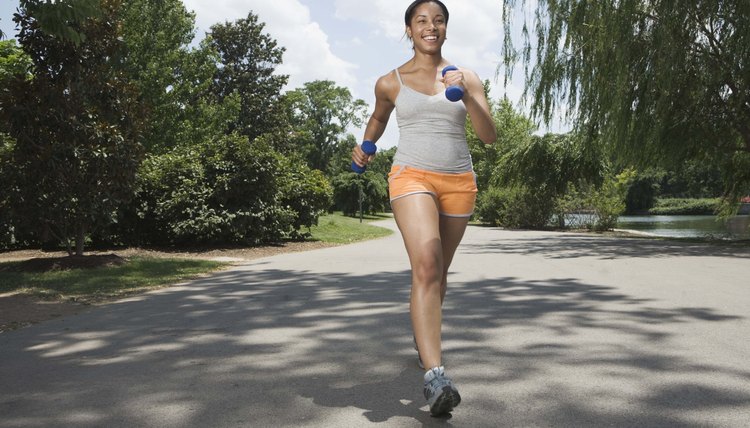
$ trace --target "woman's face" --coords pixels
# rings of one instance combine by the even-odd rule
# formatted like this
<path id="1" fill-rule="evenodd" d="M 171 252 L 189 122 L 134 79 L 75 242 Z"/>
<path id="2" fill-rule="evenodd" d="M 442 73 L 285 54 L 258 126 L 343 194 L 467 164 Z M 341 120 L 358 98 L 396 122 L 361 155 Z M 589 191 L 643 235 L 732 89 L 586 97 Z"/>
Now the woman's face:
<path id="1" fill-rule="evenodd" d="M 412 39 L 415 50 L 418 50 L 429 53 L 439 51 L 445 39 L 447 29 L 445 16 L 440 6 L 432 2 L 428 2 L 420 5 L 416 8 L 409 25 L 406 30 L 408 36 Z"/>

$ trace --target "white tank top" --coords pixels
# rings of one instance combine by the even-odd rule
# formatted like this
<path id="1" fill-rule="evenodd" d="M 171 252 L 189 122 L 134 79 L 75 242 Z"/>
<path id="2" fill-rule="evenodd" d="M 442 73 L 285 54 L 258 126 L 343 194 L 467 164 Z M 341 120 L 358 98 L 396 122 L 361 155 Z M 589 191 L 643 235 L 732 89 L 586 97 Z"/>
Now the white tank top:
<path id="1" fill-rule="evenodd" d="M 394 157 L 394 165 L 403 165 L 436 172 L 449 173 L 460 173 L 472 170 L 472 162 L 466 139 L 465 127 L 467 114 L 463 101 L 453 102 L 447 100 L 444 91 L 432 96 L 421 93 L 404 85 L 397 68 L 395 72 L 401 86 L 395 102 L 396 114 L 399 130 L 399 139 L 397 151 Z"/>

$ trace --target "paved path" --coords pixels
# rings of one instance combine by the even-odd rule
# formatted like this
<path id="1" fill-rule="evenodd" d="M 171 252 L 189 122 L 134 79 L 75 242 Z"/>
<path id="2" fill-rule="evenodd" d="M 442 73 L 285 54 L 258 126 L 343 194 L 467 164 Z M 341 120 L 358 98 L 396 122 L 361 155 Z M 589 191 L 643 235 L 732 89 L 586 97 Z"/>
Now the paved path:
<path id="1" fill-rule="evenodd" d="M 541 232 L 509 231 L 471 226 L 455 260 L 445 311 L 445 361 L 465 400 L 449 420 L 429 418 L 421 396 L 421 371 L 416 367 L 408 316 L 408 267 L 399 235 L 365 243 L 260 259 L 205 279 L 110 304 L 73 317 L 56 320 L 0 335 L 0 427 L 113 427 L 336 426 L 596 427 L 746 427 L 750 422 L 750 249 Z"/>

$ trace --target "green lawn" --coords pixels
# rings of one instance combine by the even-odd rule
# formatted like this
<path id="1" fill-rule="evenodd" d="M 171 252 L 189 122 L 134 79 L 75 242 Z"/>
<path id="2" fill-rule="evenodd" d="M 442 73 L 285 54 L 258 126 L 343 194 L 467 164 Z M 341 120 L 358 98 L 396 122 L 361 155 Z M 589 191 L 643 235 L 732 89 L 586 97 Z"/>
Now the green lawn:
<path id="1" fill-rule="evenodd" d="M 311 227 L 312 239 L 325 242 L 343 244 L 378 238 L 387 236 L 393 233 L 391 230 L 367 224 L 367 223 L 388 218 L 390 217 L 384 214 L 373 216 L 364 216 L 363 223 L 359 223 L 359 218 L 346 217 L 339 213 L 335 213 L 319 217 L 318 225 Z"/>
<path id="2" fill-rule="evenodd" d="M 83 269 L 58 270 L 43 272 L 27 272 L 14 269 L 21 262 L 0 262 L 0 293 L 15 292 L 43 297 L 73 299 L 85 301 L 93 301 L 113 298 L 169 285 L 223 268 L 227 264 L 205 260 L 145 257 L 132 257 L 124 265 Z M 361 224 L 358 218 L 345 217 L 339 213 L 322 216 L 319 220 L 319 224 L 311 228 L 312 240 L 338 244 L 349 243 L 382 237 L 391 234 L 390 230 L 367 224 L 371 221 L 389 218 L 385 215 L 367 216 Z"/>
<path id="3" fill-rule="evenodd" d="M 96 300 L 122 296 L 130 293 L 152 289 L 171 284 L 219 269 L 225 265 L 222 263 L 205 260 L 133 257 L 123 266 L 102 267 L 89 269 L 76 269 L 45 272 L 15 272 L 11 269 L 19 262 L 0 263 L 0 286 L 0 293 L 15 291 L 37 296 L 60 297 L 87 300 Z"/>

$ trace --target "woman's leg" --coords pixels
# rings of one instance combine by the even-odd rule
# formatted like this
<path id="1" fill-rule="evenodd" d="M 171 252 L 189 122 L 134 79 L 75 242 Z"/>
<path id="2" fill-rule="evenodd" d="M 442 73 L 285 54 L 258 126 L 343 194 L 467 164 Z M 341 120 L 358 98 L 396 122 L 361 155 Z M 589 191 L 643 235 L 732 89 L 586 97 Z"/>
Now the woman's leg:
<path id="1" fill-rule="evenodd" d="M 442 300 L 445 294 L 447 269 L 469 220 L 461 218 L 440 217 L 435 199 L 430 194 L 414 194 L 395 200 L 392 204 L 395 219 L 401 231 L 412 268 L 411 315 L 414 334 L 422 361 L 427 369 L 441 365 L 441 348 Z"/>
<path id="2" fill-rule="evenodd" d="M 441 304 L 444 300 L 447 289 L 447 279 L 448 271 L 456 250 L 463 236 L 469 221 L 469 217 L 454 217 L 440 216 L 440 233 L 443 255 L 443 273 L 441 285 Z"/>

